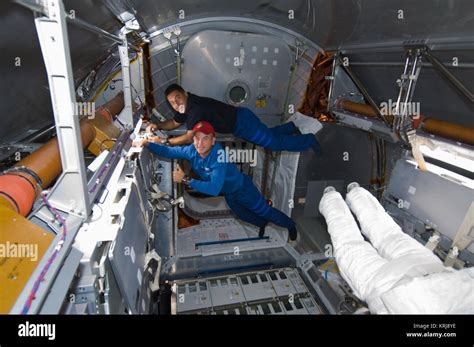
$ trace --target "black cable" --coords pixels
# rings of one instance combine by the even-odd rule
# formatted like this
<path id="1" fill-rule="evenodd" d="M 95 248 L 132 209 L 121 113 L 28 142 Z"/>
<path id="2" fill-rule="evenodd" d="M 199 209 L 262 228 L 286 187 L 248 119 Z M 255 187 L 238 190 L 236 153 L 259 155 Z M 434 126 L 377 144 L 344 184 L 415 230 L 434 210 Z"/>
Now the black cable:
<path id="1" fill-rule="evenodd" d="M 102 140 L 99 145 L 99 148 L 101 152 L 103 151 L 102 146 L 105 142 L 110 141 L 116 142 L 118 140 L 115 138 L 107 138 L 103 140 Z"/>
<path id="2" fill-rule="evenodd" d="M 19 167 L 14 167 L 10 169 L 5 171 L 3 174 L 6 174 L 12 172 L 18 171 L 23 172 L 33 177 L 37 183 L 41 188 L 42 190 L 43 183 L 40 177 L 33 171 L 24 166 L 17 166 Z"/>

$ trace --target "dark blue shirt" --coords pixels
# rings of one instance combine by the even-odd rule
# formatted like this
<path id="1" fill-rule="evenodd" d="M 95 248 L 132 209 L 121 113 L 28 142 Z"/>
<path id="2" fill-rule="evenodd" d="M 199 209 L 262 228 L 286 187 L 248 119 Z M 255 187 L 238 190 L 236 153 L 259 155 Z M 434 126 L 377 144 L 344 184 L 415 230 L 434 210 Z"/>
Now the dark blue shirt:
<path id="1" fill-rule="evenodd" d="M 234 193 L 242 187 L 244 178 L 243 174 L 239 171 L 235 164 L 231 163 L 225 162 L 225 155 L 224 150 L 220 144 L 215 144 L 208 155 L 204 159 L 198 154 L 193 144 L 186 146 L 171 147 L 153 143 L 149 143 L 147 147 L 150 151 L 162 157 L 174 159 L 185 159 L 190 162 L 195 173 L 200 176 L 202 180 L 191 179 L 190 183 L 190 187 L 198 191 L 212 196 L 216 196 L 220 194 L 227 194 Z"/>
<path id="2" fill-rule="evenodd" d="M 236 107 L 211 98 L 201 97 L 188 92 L 188 97 L 186 105 L 186 110 L 185 114 L 177 113 L 175 115 L 174 120 L 179 123 L 185 123 L 188 130 L 192 129 L 197 122 L 202 121 L 206 121 L 212 124 L 216 132 L 224 134 L 233 133 L 236 122 Z"/>

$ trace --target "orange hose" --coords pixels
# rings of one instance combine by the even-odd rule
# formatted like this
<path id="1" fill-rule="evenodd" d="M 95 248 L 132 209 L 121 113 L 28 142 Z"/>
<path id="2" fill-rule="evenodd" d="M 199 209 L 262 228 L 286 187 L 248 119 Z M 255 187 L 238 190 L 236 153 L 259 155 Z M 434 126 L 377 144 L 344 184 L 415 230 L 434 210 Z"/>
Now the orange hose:
<path id="1" fill-rule="evenodd" d="M 370 117 L 375 117 L 377 116 L 376 112 L 373 108 L 372 106 L 365 104 L 354 102 L 347 100 L 342 99 L 338 101 L 337 106 L 347 111 L 363 115 Z"/>
<path id="2" fill-rule="evenodd" d="M 10 205 L 15 211 L 25 217 L 30 211 L 36 196 L 36 190 L 35 185 L 33 185 L 24 177 L 11 173 L 0 176 L 0 197 Z"/>
<path id="3" fill-rule="evenodd" d="M 418 128 L 420 124 L 423 124 L 423 128 L 426 132 L 469 144 L 474 146 L 474 128 L 464 126 L 449 122 L 426 117 L 421 114 L 419 118 L 413 119 L 413 127 Z M 337 102 L 337 107 L 341 108 L 347 111 L 371 117 L 375 117 L 376 115 L 375 110 L 369 105 L 354 102 L 342 99 Z M 390 115 L 386 117 L 389 119 Z"/>
<path id="4" fill-rule="evenodd" d="M 1 204 L 8 206 L 23 216 L 25 216 L 30 212 L 34 202 L 41 189 L 33 176 L 23 171 L 15 171 L 0 176 L 0 192 Z M 42 180 L 42 187 L 48 187 L 51 183 L 62 171 L 61 162 L 57 138 L 54 138 L 24 159 L 13 166 L 16 167 L 25 167 L 36 174 Z M 95 138 L 95 128 L 85 121 L 81 121 L 80 126 L 81 138 L 83 147 L 87 146 Z"/>
<path id="5" fill-rule="evenodd" d="M 117 115 L 123 108 L 124 104 L 123 96 L 123 92 L 119 92 L 116 96 L 104 105 L 98 107 L 95 113 L 95 116 L 100 115 L 110 122 L 112 122 L 113 121 L 113 117 Z"/>
<path id="6" fill-rule="evenodd" d="M 25 216 L 30 212 L 34 202 L 41 189 L 50 186 L 53 181 L 61 174 L 62 168 L 59 148 L 57 138 L 53 138 L 34 152 L 24 159 L 15 164 L 14 167 L 24 167 L 34 173 L 29 175 L 28 171 L 14 171 L 0 176 L 0 204 L 14 210 L 23 216 Z M 118 114 L 123 107 L 123 93 L 121 92 L 106 104 L 97 110 L 96 115 L 103 117 L 111 123 L 112 117 Z M 97 133 L 94 125 L 90 124 L 88 119 L 84 119 L 80 121 L 80 134 L 83 148 L 87 147 L 95 138 Z M 39 186 L 34 174 L 38 176 L 41 181 L 42 187 Z"/>
<path id="7" fill-rule="evenodd" d="M 426 118 L 423 122 L 423 129 L 427 132 L 444 137 L 472 145 L 474 145 L 474 128 L 472 128 L 444 121 L 431 118 Z"/>
<path id="8" fill-rule="evenodd" d="M 23 166 L 36 173 L 42 181 L 43 187 L 44 188 L 48 187 L 51 183 L 62 171 L 61 161 L 57 137 L 49 141 L 37 150 L 24 159 L 14 165 L 14 167 Z M 95 131 L 93 127 L 85 121 L 80 121 L 80 128 L 82 144 L 85 148 L 95 137 Z"/>

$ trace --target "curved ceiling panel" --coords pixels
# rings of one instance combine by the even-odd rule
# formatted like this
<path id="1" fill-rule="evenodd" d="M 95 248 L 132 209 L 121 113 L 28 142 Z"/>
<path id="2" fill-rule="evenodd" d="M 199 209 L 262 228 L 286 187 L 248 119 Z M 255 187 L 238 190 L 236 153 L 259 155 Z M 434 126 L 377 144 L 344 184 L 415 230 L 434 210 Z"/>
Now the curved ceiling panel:
<path id="1" fill-rule="evenodd" d="M 122 25 L 120 16 L 125 11 L 135 12 L 143 28 L 151 33 L 167 25 L 201 18 L 233 16 L 243 18 L 263 20 L 300 33 L 322 48 L 329 49 L 367 46 L 374 47 L 394 42 L 398 47 L 406 41 L 423 40 L 431 43 L 444 40 L 454 42 L 469 41 L 474 43 L 474 3 L 470 0 L 379 0 L 244 0 L 229 2 L 214 0 L 193 1 L 189 0 L 82 0 L 64 0 L 67 12 L 74 10 L 75 16 L 116 35 Z M 0 130 L 2 144 L 20 138 L 28 131 L 32 132 L 53 122 L 46 74 L 31 11 L 11 2 L 2 1 L 0 5 L 0 18 L 2 25 L 0 40 L 2 49 L 0 73 L 2 77 L 0 88 L 3 111 L 1 115 L 4 125 Z M 101 62 L 111 51 L 116 49 L 116 43 L 68 23 L 68 28 L 75 83 L 76 87 L 97 64 Z M 21 57 L 21 66 L 15 66 L 16 57 Z"/>
<path id="2" fill-rule="evenodd" d="M 348 0 L 298 0 L 284 1 L 246 0 L 235 2 L 224 2 L 216 0 L 193 1 L 183 0 L 162 1 L 132 0 L 131 2 L 152 32 L 161 27 L 185 20 L 216 16 L 237 16 L 268 21 L 301 33 L 323 48 L 332 49 L 348 46 L 378 44 L 382 42 L 402 42 L 412 40 L 423 40 L 434 41 L 447 38 L 473 40 L 474 24 L 474 4 L 469 0 L 402 0 L 398 1 Z M 293 10 L 294 19 L 288 18 Z"/>
<path id="3" fill-rule="evenodd" d="M 1 2 L 0 7 L 0 18 L 3 28 L 0 32 L 0 39 L 2 50 L 0 72 L 2 79 L 0 86 L 0 92 L 2 103 L 2 111 L 1 115 L 4 126 L 0 127 L 0 138 L 3 143 L 14 141 L 48 125 L 53 122 L 53 116 L 46 72 L 35 27 L 33 12 L 16 4 L 9 2 Z M 77 86 L 97 64 L 107 56 L 116 45 L 112 41 L 98 36 L 68 23 L 68 31 L 75 85 Z M 73 9 L 76 16 L 114 33 L 122 26 L 104 6 L 91 1 L 65 1 L 66 13 Z"/>

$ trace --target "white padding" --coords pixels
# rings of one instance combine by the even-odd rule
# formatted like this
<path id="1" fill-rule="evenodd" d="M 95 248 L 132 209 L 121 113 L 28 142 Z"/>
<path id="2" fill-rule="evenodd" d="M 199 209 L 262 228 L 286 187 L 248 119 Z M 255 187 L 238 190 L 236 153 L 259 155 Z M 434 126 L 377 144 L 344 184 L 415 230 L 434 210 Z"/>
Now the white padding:
<path id="1" fill-rule="evenodd" d="M 342 246 L 344 243 L 356 241 L 364 241 L 359 229 L 349 209 L 340 194 L 335 191 L 331 191 L 331 192 L 324 194 L 320 202 L 319 209 L 322 214 L 325 218 L 327 223 L 331 230 L 329 231 L 333 244 L 336 249 Z"/>
<path id="2" fill-rule="evenodd" d="M 310 117 L 300 113 L 301 112 L 295 112 L 288 120 L 288 122 L 293 122 L 303 135 L 304 134 L 315 134 L 319 132 L 323 127 L 322 123 L 317 120 L 316 118 Z"/>
<path id="3" fill-rule="evenodd" d="M 347 194 L 346 199 L 348 205 L 359 221 L 363 234 L 367 237 L 382 257 L 388 260 L 395 260 L 399 259 L 408 266 L 405 269 L 406 273 L 415 276 L 428 274 L 443 271 L 444 268 L 440 259 L 424 246 L 403 232 L 399 226 L 395 222 L 386 212 L 374 196 L 364 188 L 356 187 Z"/>
<path id="4" fill-rule="evenodd" d="M 474 268 L 466 268 L 468 269 L 456 270 L 412 279 L 410 282 L 400 285 L 382 295 L 382 300 L 389 313 L 402 314 L 470 314 L 474 313 Z"/>
<path id="5" fill-rule="evenodd" d="M 339 193 L 335 191 L 326 192 L 321 199 L 319 210 L 325 218 L 334 248 L 334 255 L 342 276 L 352 289 L 356 296 L 367 303 L 371 312 L 379 314 L 396 313 L 474 313 L 474 268 L 459 270 L 444 267 L 439 259 L 429 250 L 415 240 L 406 235 L 371 194 L 363 188 L 358 187 L 352 189 L 347 196 L 347 202 L 358 219 L 364 235 L 371 241 L 372 245 L 364 240 L 358 227 L 348 207 Z"/>
<path id="6" fill-rule="evenodd" d="M 340 194 L 334 190 L 325 194 L 320 202 L 319 209 L 326 220 L 334 249 L 334 255 L 342 276 L 346 281 L 357 296 L 362 300 L 366 300 L 368 294 L 374 290 L 372 286 L 374 285 L 372 279 L 376 274 L 379 268 L 383 267 L 388 262 L 381 258 L 372 246 L 364 240 L 354 219 L 349 209 Z"/>

